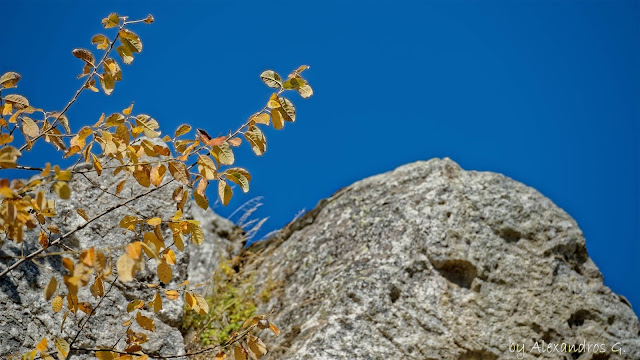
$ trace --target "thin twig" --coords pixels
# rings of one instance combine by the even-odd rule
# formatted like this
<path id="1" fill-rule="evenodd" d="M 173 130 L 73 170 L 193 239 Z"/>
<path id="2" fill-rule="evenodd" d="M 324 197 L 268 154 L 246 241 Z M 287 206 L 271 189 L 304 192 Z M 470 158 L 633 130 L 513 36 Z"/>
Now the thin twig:
<path id="1" fill-rule="evenodd" d="M 111 212 L 127 204 L 150 194 L 153 192 L 162 188 L 174 180 L 171 180 L 157 187 L 128 199 L 121 203 L 112 206 L 105 210 L 101 213 L 91 218 L 85 223 L 69 231 L 49 244 L 49 247 L 54 246 L 61 242 L 63 240 L 69 237 L 78 231 L 81 230 L 94 221 Z M 0 278 L 19 266 L 24 262 L 33 258 L 43 252 L 46 248 L 40 248 L 16 262 L 0 273 Z"/>
<path id="2" fill-rule="evenodd" d="M 58 123 L 60 119 L 69 109 L 76 101 L 84 89 L 86 89 L 91 80 L 97 73 L 98 69 L 108 57 L 114 46 L 119 37 L 119 30 L 118 32 L 109 46 L 106 50 L 102 58 L 98 64 L 94 66 L 92 71 L 83 84 L 76 92 L 72 98 L 67 104 L 64 109 L 60 112 L 52 123 L 49 129 L 53 129 Z M 45 135 L 48 132 L 44 131 L 31 140 L 34 142 L 38 139 Z M 25 149 L 29 144 L 24 144 L 19 150 L 21 151 Z M 124 26 L 124 22 L 119 28 L 120 31 Z"/>
<path id="3" fill-rule="evenodd" d="M 69 344 L 70 348 L 71 348 L 70 353 L 74 350 L 70 347 L 75 343 L 79 336 L 82 331 L 91 318 L 94 313 L 95 315 L 95 313 L 100 306 L 103 300 L 106 298 L 113 287 L 115 283 L 118 279 L 118 275 L 116 275 L 114 279 L 105 293 L 101 298 L 98 303 L 87 316 L 85 321 L 83 322 L 78 331 L 73 339 Z"/>

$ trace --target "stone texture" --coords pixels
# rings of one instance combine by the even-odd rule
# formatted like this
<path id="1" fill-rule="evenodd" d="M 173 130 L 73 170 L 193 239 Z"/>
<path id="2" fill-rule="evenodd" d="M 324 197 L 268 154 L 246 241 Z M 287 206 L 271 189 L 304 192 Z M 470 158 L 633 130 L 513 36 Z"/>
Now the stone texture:
<path id="1" fill-rule="evenodd" d="M 211 277 L 213 272 L 218 266 L 221 259 L 229 259 L 239 254 L 242 249 L 242 241 L 240 241 L 242 230 L 238 228 L 230 221 L 217 215 L 209 207 L 206 211 L 194 205 L 191 209 L 192 216 L 194 220 L 200 221 L 203 231 L 208 234 L 206 243 L 199 246 L 190 243 L 188 247 L 189 256 L 190 258 L 188 268 L 189 279 L 191 284 L 195 284 L 206 283 L 205 289 L 211 289 Z"/>
<path id="2" fill-rule="evenodd" d="M 435 159 L 403 166 L 393 171 L 360 181 L 340 191 L 266 242 L 248 248 L 263 255 L 245 265 L 245 271 L 254 271 L 257 279 L 272 279 L 268 284 L 278 284 L 269 302 L 261 306 L 261 312 L 275 311 L 273 320 L 283 331 L 279 337 L 264 337 L 271 350 L 268 359 L 469 359 L 473 360 L 516 359 L 517 353 L 510 351 L 510 344 L 525 345 L 524 359 L 578 359 L 570 353 L 540 353 L 533 347 L 536 342 L 576 344 L 605 344 L 606 354 L 594 353 L 593 347 L 579 359 L 640 359 L 640 324 L 629 304 L 605 286 L 601 274 L 587 254 L 584 237 L 574 220 L 537 191 L 500 174 L 463 170 L 450 159 Z M 623 351 L 621 355 L 610 352 L 615 343 Z"/>
<path id="3" fill-rule="evenodd" d="M 588 256 L 581 231 L 573 219 L 537 191 L 499 174 L 465 171 L 448 158 L 410 164 L 358 182 L 321 201 L 318 206 L 284 228 L 277 236 L 249 247 L 242 271 L 253 273 L 258 294 L 268 286 L 271 300 L 260 305 L 260 312 L 275 310 L 272 320 L 283 330 L 281 336 L 261 335 L 270 349 L 267 359 L 385 359 L 390 358 L 475 360 L 518 359 L 518 354 L 509 351 L 512 343 L 524 348 L 523 359 L 640 359 L 640 322 L 626 301 L 604 286 L 600 272 Z M 49 256 L 23 266 L 0 281 L 0 359 L 30 349 L 44 334 L 57 335 L 63 313 L 54 316 L 41 294 L 51 274 L 61 278 L 62 269 L 59 256 Z M 192 284 L 206 282 L 220 259 L 239 253 L 242 230 L 208 210 L 203 211 L 188 202 L 184 215 L 202 222 L 206 242 L 200 247 L 189 245 L 187 254 L 181 254 L 174 270 L 174 284 L 189 278 Z M 136 297 L 150 298 L 151 291 L 143 283 L 154 281 L 153 272 L 139 273 L 138 280 L 127 284 L 116 283 L 96 317 L 83 332 L 77 346 L 111 345 L 116 342 L 127 302 Z M 178 328 L 182 320 L 182 301 L 166 302 L 146 349 L 151 354 L 181 354 L 184 350 L 183 338 Z M 99 206 L 106 207 L 117 201 L 80 176 L 73 181 L 73 199 L 59 204 L 63 218 L 61 229 L 71 229 L 83 221 L 74 209 L 81 207 L 94 214 Z M 123 213 L 117 211 L 79 233 L 69 244 L 81 249 L 97 243 L 111 248 L 114 259 L 122 252 L 122 236 L 117 224 Z M 531 353 L 533 343 L 605 344 L 606 354 Z M 133 203 L 138 212 L 148 216 L 171 214 L 175 208 L 166 192 Z M 20 254 L 21 249 L 8 241 L 0 249 L 0 270 L 9 262 L 5 256 Z M 120 179 L 103 177 L 100 184 L 116 184 Z M 624 354 L 611 354 L 611 346 L 618 343 Z M 75 333 L 75 326 L 62 333 L 66 338 Z M 73 359 L 90 358 L 81 353 Z"/>
<path id="4" fill-rule="evenodd" d="M 38 259 L 38 264 L 26 263 L 0 280 L 0 357 L 4 359 L 12 355 L 20 355 L 30 349 L 45 335 L 57 336 L 67 304 L 60 313 L 54 315 L 49 302 L 44 302 L 43 291 L 51 277 L 55 276 L 61 285 L 64 272 L 60 256 L 49 256 Z M 74 345 L 78 347 L 93 348 L 97 346 L 111 346 L 118 341 L 125 329 L 121 324 L 130 318 L 125 306 L 133 299 L 152 300 L 155 289 L 148 288 L 145 284 L 157 282 L 155 260 L 151 259 L 147 263 L 145 271 L 137 273 L 136 280 L 128 283 L 116 282 L 100 307 L 96 316 L 91 319 Z M 233 230 L 233 224 L 209 211 L 205 212 L 188 201 L 184 214 L 186 218 L 192 218 L 201 221 L 206 242 L 200 248 L 189 244 L 189 251 L 184 253 L 176 251 L 177 264 L 173 268 L 173 281 L 166 287 L 175 288 L 188 277 L 188 270 L 193 269 L 194 273 L 191 279 L 205 279 L 205 272 L 217 266 L 217 260 L 210 257 L 219 249 L 224 249 L 226 254 L 233 249 L 232 243 L 219 235 Z M 72 229 L 86 221 L 76 212 L 76 208 L 85 209 L 90 217 L 122 200 L 100 190 L 93 184 L 99 184 L 103 188 L 113 189 L 124 178 L 122 174 L 114 177 L 105 173 L 99 178 L 91 172 L 86 177 L 77 174 L 70 184 L 73 196 L 67 201 L 58 201 L 57 208 L 61 222 L 57 223 L 63 232 Z M 124 207 L 110 213 L 79 232 L 64 243 L 76 249 L 85 249 L 93 246 L 110 251 L 114 263 L 124 250 L 123 246 L 132 239 L 131 233 L 125 236 L 119 225 L 120 218 L 132 212 Z M 184 342 L 180 329 L 182 322 L 184 303 L 183 298 L 173 301 L 163 300 L 163 310 L 157 314 L 156 333 L 149 333 L 149 341 L 142 347 L 150 354 L 184 354 Z M 170 217 L 176 209 L 170 195 L 175 186 L 168 186 L 130 204 L 138 213 L 147 217 Z M 14 262 L 6 255 L 20 255 L 21 248 L 12 242 L 6 242 L 0 249 L 0 271 L 7 263 Z M 130 179 L 129 184 L 121 194 L 124 200 L 145 190 Z M 78 330 L 69 317 L 62 335 L 69 340 Z M 79 293 L 80 301 L 89 301 L 93 306 L 97 303 L 84 287 Z M 33 252 L 38 241 L 32 237 L 25 241 L 25 253 Z M 96 359 L 88 354 L 75 354 L 72 359 Z M 171 232 L 166 228 L 164 234 L 166 240 L 171 239 Z M 134 321 L 133 330 L 141 330 Z M 237 252 L 241 246 L 239 242 L 235 247 Z M 198 264 L 204 264 L 207 268 L 200 268 Z M 83 312 L 78 312 L 79 317 L 85 316 Z M 47 197 L 56 198 L 53 193 Z M 109 286 L 105 282 L 105 292 Z"/>

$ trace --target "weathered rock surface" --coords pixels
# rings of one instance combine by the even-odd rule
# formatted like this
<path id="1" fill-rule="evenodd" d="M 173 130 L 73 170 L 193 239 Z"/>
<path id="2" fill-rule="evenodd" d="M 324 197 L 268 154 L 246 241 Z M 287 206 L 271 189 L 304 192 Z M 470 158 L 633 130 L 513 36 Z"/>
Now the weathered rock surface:
<path id="1" fill-rule="evenodd" d="M 51 302 L 44 301 L 43 291 L 51 277 L 55 275 L 60 285 L 64 272 L 60 256 L 48 256 L 37 260 L 40 266 L 30 262 L 24 264 L 0 280 L 0 359 L 15 355 L 19 356 L 30 349 L 45 335 L 58 336 L 66 303 L 62 311 L 55 315 L 51 309 Z M 147 262 L 145 271 L 139 272 L 134 281 L 126 283 L 116 282 L 95 315 L 84 328 L 74 346 L 82 348 L 111 347 L 116 343 L 125 344 L 121 338 L 126 328 L 120 325 L 131 317 L 126 310 L 127 304 L 134 299 L 151 300 L 156 289 L 150 289 L 145 284 L 157 282 L 155 259 Z M 241 246 L 239 241 L 236 245 L 218 234 L 230 233 L 234 225 L 209 211 L 205 212 L 188 202 L 184 214 L 186 218 L 193 218 L 201 222 L 206 241 L 204 246 L 196 247 L 190 244 L 189 251 L 184 253 L 176 251 L 177 264 L 173 268 L 173 281 L 166 287 L 174 288 L 189 277 L 191 281 L 205 279 L 205 273 L 216 267 L 218 257 L 211 256 L 218 251 L 238 251 Z M 63 220 L 58 224 L 63 232 L 73 229 L 86 221 L 76 212 L 77 208 L 85 209 L 90 217 L 132 196 L 148 190 L 137 185 L 132 179 L 119 198 L 106 193 L 93 184 L 97 184 L 106 189 L 113 189 L 124 177 L 104 174 L 99 178 L 93 173 L 87 173 L 87 178 L 77 174 L 70 183 L 72 194 L 70 201 L 59 201 L 57 205 L 59 216 Z M 125 237 L 119 223 L 123 216 L 131 213 L 130 209 L 120 208 L 89 225 L 64 243 L 76 249 L 85 249 L 92 246 L 102 249 L 108 249 L 114 262 L 124 251 L 123 245 L 132 239 L 131 233 Z M 184 301 L 180 298 L 174 301 L 163 300 L 163 309 L 157 314 L 156 333 L 149 333 L 149 340 L 142 348 L 149 354 L 184 354 L 184 343 L 180 328 L 182 321 Z M 141 216 L 166 218 L 172 215 L 176 207 L 171 197 L 172 187 L 166 187 L 130 204 Z M 21 247 L 11 242 L 6 242 L 0 249 L 0 271 L 15 260 L 7 258 L 21 254 Z M 72 340 L 78 329 L 71 320 L 73 313 L 67 321 L 62 336 Z M 36 249 L 37 239 L 30 238 L 25 241 L 24 253 L 30 253 Z M 96 301 L 84 287 L 79 293 L 79 298 L 95 305 Z M 96 359 L 88 354 L 76 353 L 72 359 Z M 164 239 L 171 239 L 171 231 L 166 229 Z M 142 331 L 134 321 L 133 330 Z M 85 316 L 81 311 L 77 313 L 78 318 Z M 150 316 L 149 312 L 143 310 L 144 315 Z M 47 197 L 56 198 L 53 193 Z M 105 291 L 109 288 L 105 282 Z M 62 284 L 62 293 L 66 293 Z"/>
<path id="2" fill-rule="evenodd" d="M 572 218 L 537 191 L 499 174 L 465 171 L 448 159 L 410 164 L 358 182 L 336 193 L 267 241 L 253 245 L 248 250 L 263 256 L 247 256 L 242 272 L 252 272 L 257 294 L 268 287 L 269 301 L 261 305 L 260 312 L 275 310 L 272 320 L 283 330 L 279 337 L 262 334 L 270 350 L 268 359 L 376 359 L 399 358 L 428 360 L 563 359 L 599 360 L 608 359 L 640 359 L 640 322 L 625 300 L 604 286 L 600 272 L 588 256 L 581 231 Z M 57 336 L 63 313 L 54 314 L 41 294 L 52 274 L 61 279 L 62 269 L 59 256 L 48 256 L 23 266 L 0 281 L 0 359 L 29 350 L 45 335 Z M 192 284 L 206 282 L 220 259 L 239 253 L 238 229 L 209 210 L 203 211 L 188 203 L 184 214 L 201 222 L 206 242 L 200 247 L 189 245 L 187 254 L 178 254 L 172 287 L 188 277 Z M 126 303 L 133 298 L 150 298 L 153 290 L 144 285 L 155 280 L 153 270 L 140 273 L 136 282 L 115 285 L 95 319 L 88 323 L 75 345 L 82 347 L 111 346 L 119 339 L 126 316 Z M 156 323 L 157 330 L 144 347 L 150 354 L 182 354 L 185 348 L 179 328 L 182 318 L 183 300 L 166 301 Z M 105 208 L 119 201 L 80 177 L 73 179 L 71 202 L 61 202 L 62 230 L 71 229 L 85 221 L 74 211 L 79 207 L 87 209 Z M 125 212 L 118 210 L 81 231 L 69 244 L 82 249 L 100 243 L 102 247 L 111 248 L 114 260 L 123 252 L 118 222 Z M 170 188 L 132 204 L 143 216 L 165 216 L 176 208 L 170 199 Z M 559 347 L 543 353 L 536 351 L 535 342 L 544 350 L 547 344 L 591 345 L 584 355 L 568 354 Z M 7 241 L 0 249 L 0 270 L 10 261 L 6 256 L 20 254 L 21 248 Z M 107 179 L 104 174 L 100 181 L 102 187 L 119 182 L 120 178 Z M 77 328 L 71 325 L 62 334 L 67 338 L 74 336 Z M 141 190 L 137 186 L 125 191 L 127 197 Z M 88 354 L 77 354 L 72 359 L 88 359 Z M 151 259 L 146 268 L 155 268 Z"/>
<path id="3" fill-rule="evenodd" d="M 249 249 L 264 256 L 246 265 L 246 271 L 255 271 L 255 279 L 270 279 L 269 284 L 280 284 L 268 303 L 261 305 L 263 313 L 275 308 L 273 320 L 282 330 L 281 336 L 265 339 L 272 349 L 268 359 L 469 359 L 483 360 L 506 359 L 640 359 L 640 323 L 630 306 L 603 284 L 602 276 L 587 254 L 584 236 L 573 219 L 537 191 L 500 174 L 462 170 L 454 161 L 435 159 L 406 165 L 390 172 L 357 182 L 323 201 L 312 211 L 283 230 L 279 236 Z M 562 345 L 542 354 L 534 347 L 536 341 L 543 350 L 546 344 L 591 345 L 583 355 L 562 352 Z M 520 355 L 509 350 L 513 343 L 525 349 Z"/>

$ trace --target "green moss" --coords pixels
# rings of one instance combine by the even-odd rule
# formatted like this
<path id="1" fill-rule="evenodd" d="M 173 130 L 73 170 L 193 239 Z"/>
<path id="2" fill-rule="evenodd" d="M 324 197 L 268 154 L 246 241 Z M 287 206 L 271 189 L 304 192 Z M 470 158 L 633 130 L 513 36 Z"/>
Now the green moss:
<path id="1" fill-rule="evenodd" d="M 257 305 L 254 299 L 255 289 L 252 284 L 253 277 L 238 280 L 229 260 L 222 263 L 217 271 L 213 274 L 214 288 L 211 295 L 206 297 L 210 310 L 207 315 L 200 315 L 186 308 L 183 323 L 183 330 L 193 329 L 200 330 L 200 340 L 203 345 L 218 344 L 228 340 L 231 333 L 240 330 L 245 320 L 256 314 Z"/>

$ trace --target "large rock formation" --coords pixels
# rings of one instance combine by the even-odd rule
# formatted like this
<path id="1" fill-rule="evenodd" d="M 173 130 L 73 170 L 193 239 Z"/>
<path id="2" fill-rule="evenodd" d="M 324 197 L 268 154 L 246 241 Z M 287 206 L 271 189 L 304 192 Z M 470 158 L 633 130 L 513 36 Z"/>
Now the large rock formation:
<path id="1" fill-rule="evenodd" d="M 388 358 L 478 360 L 511 359 L 640 359 L 640 323 L 627 302 L 604 286 L 601 274 L 586 253 L 585 241 L 576 223 L 563 211 L 533 189 L 498 174 L 462 170 L 450 159 L 436 159 L 404 166 L 392 172 L 368 178 L 343 189 L 291 224 L 270 240 L 250 246 L 239 271 L 252 274 L 257 293 L 270 294 L 269 300 L 260 305 L 260 312 L 275 311 L 272 320 L 283 330 L 279 337 L 262 334 L 270 350 L 268 359 L 384 359 Z M 41 293 L 51 275 L 62 273 L 59 257 L 51 256 L 39 260 L 40 265 L 27 264 L 0 281 L 0 358 L 26 351 L 46 334 L 57 335 L 62 314 L 53 314 Z M 203 223 L 206 242 L 180 256 L 174 272 L 174 284 L 189 277 L 192 283 L 207 281 L 219 258 L 231 256 L 239 250 L 239 242 L 231 240 L 238 231 L 230 222 L 190 205 L 184 213 Z M 133 298 L 150 296 L 144 283 L 153 281 L 153 272 L 138 274 L 139 281 L 117 284 L 108 296 L 109 306 L 101 307 L 99 316 L 88 324 L 75 346 L 92 347 L 116 343 L 126 317 L 125 305 Z M 184 352 L 183 337 L 178 329 L 182 316 L 183 301 L 167 302 L 145 349 L 153 354 L 180 354 Z M 73 228 L 84 220 L 74 210 L 95 202 L 108 206 L 117 201 L 82 178 L 73 180 L 73 199 L 60 205 L 64 215 L 63 229 Z M 105 247 L 113 247 L 114 259 L 123 248 L 118 225 L 122 212 L 113 212 L 106 221 L 93 223 L 73 239 L 79 249 L 100 242 Z M 135 209 L 146 216 L 165 215 L 175 206 L 166 192 L 136 202 Z M 0 256 L 20 254 L 20 248 L 8 242 L 0 250 Z M 588 346 L 584 354 L 569 354 L 562 344 Z M 63 333 L 66 338 L 76 333 L 73 327 Z M 88 354 L 78 354 L 74 359 L 88 359 Z M 114 185 L 120 178 L 105 179 Z"/>
<path id="2" fill-rule="evenodd" d="M 60 256 L 54 255 L 36 259 L 38 265 L 28 261 L 0 281 L 0 359 L 21 355 L 34 347 L 43 336 L 58 337 L 64 311 L 54 314 L 50 302 L 44 301 L 43 290 L 52 276 L 56 277 L 61 285 L 64 271 Z M 131 318 L 125 307 L 133 299 L 152 299 L 155 289 L 150 289 L 145 285 L 157 281 L 155 273 L 155 260 L 151 259 L 147 263 L 145 271 L 139 272 L 134 281 L 126 283 L 117 282 L 105 298 L 108 303 L 102 305 L 82 330 L 74 346 L 82 348 L 110 347 L 117 343 L 124 344 L 123 335 L 126 329 L 122 324 Z M 217 261 L 239 251 L 242 243 L 230 241 L 234 227 L 231 222 L 214 214 L 210 210 L 206 212 L 189 202 L 185 208 L 184 217 L 199 220 L 208 243 L 200 248 L 190 243 L 187 252 L 176 252 L 177 263 L 173 270 L 173 281 L 166 287 L 173 288 L 188 278 L 192 281 L 205 282 L 208 276 L 217 266 Z M 93 172 L 83 175 L 76 175 L 70 183 L 72 194 L 68 201 L 59 201 L 57 205 L 58 215 L 55 219 L 62 219 L 57 224 L 64 233 L 86 222 L 75 209 L 85 209 L 89 216 L 115 205 L 130 197 L 147 190 L 130 180 L 121 197 L 116 197 L 99 189 L 112 189 L 124 178 L 123 174 L 114 177 L 106 174 L 98 178 Z M 123 216 L 131 213 L 131 209 L 121 208 L 92 223 L 64 243 L 76 249 L 86 249 L 92 246 L 109 251 L 114 262 L 122 253 L 131 236 L 123 237 L 119 223 Z M 149 333 L 149 341 L 142 346 L 149 354 L 184 354 L 184 343 L 181 331 L 184 303 L 183 298 L 172 301 L 163 301 L 163 310 L 157 314 L 156 333 Z M 176 208 L 171 196 L 172 188 L 166 187 L 130 204 L 137 213 L 149 218 L 156 216 L 166 218 L 172 215 Z M 0 249 L 0 271 L 22 253 L 21 245 L 8 241 Z M 78 321 L 67 320 L 62 336 L 67 339 L 73 339 L 78 329 L 74 324 Z M 35 250 L 38 242 L 32 231 L 24 244 L 24 253 L 28 254 Z M 92 354 L 75 353 L 71 359 L 96 359 Z M 86 287 L 79 292 L 79 299 L 93 300 Z M 171 231 L 166 229 L 164 239 L 171 239 Z M 134 322 L 132 329 L 137 332 L 143 330 Z M 78 312 L 77 317 L 82 318 L 86 314 Z M 151 316 L 148 311 L 142 310 L 147 316 Z M 66 293 L 62 284 L 62 293 Z"/>
<path id="3" fill-rule="evenodd" d="M 270 279 L 269 284 L 279 284 L 269 302 L 261 306 L 264 312 L 275 308 L 274 322 L 282 328 L 283 335 L 266 340 L 274 349 L 268 359 L 458 359 L 462 360 L 525 359 L 640 359 L 640 324 L 629 304 L 604 285 L 602 276 L 587 254 L 584 237 L 574 220 L 537 191 L 500 174 L 462 170 L 453 160 L 434 160 L 406 165 L 390 172 L 360 181 L 340 191 L 266 243 L 248 249 L 263 254 L 258 260 L 246 265 L 246 271 L 255 271 L 256 279 Z M 588 346 L 583 355 L 564 352 L 563 344 Z"/>

